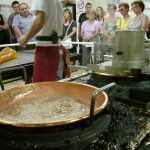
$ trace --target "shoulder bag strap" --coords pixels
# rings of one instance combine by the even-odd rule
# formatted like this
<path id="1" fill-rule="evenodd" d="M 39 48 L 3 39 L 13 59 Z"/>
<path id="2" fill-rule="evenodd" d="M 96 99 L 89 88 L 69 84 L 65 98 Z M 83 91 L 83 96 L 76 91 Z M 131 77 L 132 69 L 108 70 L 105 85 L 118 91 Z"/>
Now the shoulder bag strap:
<path id="1" fill-rule="evenodd" d="M 65 36 L 67 36 L 67 33 L 73 21 L 74 20 L 72 20 L 68 27 L 66 31 Z"/>

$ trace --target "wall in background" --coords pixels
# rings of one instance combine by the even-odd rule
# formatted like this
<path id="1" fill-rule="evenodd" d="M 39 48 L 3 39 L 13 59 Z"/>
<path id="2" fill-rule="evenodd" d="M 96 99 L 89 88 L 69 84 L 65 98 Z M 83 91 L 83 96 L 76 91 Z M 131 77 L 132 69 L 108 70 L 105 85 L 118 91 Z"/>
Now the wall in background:
<path id="1" fill-rule="evenodd" d="M 0 0 L 0 13 L 5 16 L 6 20 L 10 14 L 13 13 L 13 8 L 12 10 L 11 3 L 15 0 Z M 31 1 L 32 0 L 16 0 L 20 2 L 20 3 L 24 2 L 28 4 L 30 7 Z"/>
<path id="2" fill-rule="evenodd" d="M 110 2 L 118 3 L 121 2 L 128 2 L 130 4 L 135 0 L 86 0 L 88 2 L 92 3 L 94 9 L 95 9 L 99 6 L 101 6 L 105 9 L 103 10 L 107 10 L 107 4 Z M 13 9 L 11 8 L 11 4 L 13 0 L 0 0 L 0 13 L 2 13 L 5 17 L 7 19 L 9 15 L 13 12 Z M 144 12 L 145 14 L 149 16 L 150 19 L 150 0 L 143 0 L 145 4 L 146 8 Z M 25 2 L 29 5 L 30 8 L 31 0 L 18 0 L 20 3 Z M 130 10 L 129 14 L 133 16 L 134 16 L 134 12 L 133 14 L 132 10 Z M 71 2 L 75 3 L 80 0 L 70 0 Z M 117 11 L 117 15 L 120 15 L 119 11 L 118 13 Z M 61 1 L 63 0 L 59 0 Z M 85 0 L 83 0 L 81 0 L 83 1 Z"/>
<path id="3" fill-rule="evenodd" d="M 92 4 L 94 9 L 95 9 L 99 6 L 103 7 L 106 12 L 107 12 L 107 7 L 108 3 L 115 3 L 117 5 L 122 2 L 126 2 L 129 3 L 130 6 L 131 4 L 134 0 L 86 0 Z M 145 4 L 145 8 L 144 13 L 149 16 L 150 19 L 150 0 L 143 0 L 143 1 Z M 131 16 L 134 16 L 134 14 L 132 10 L 130 10 L 129 13 Z M 121 16 L 119 12 L 117 12 L 117 15 Z"/>

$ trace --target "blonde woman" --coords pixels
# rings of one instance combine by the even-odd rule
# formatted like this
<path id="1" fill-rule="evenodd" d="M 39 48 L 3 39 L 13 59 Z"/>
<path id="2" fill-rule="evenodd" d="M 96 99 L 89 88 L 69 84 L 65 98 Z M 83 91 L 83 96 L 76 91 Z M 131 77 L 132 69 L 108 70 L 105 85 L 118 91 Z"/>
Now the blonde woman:
<path id="1" fill-rule="evenodd" d="M 81 27 L 81 36 L 84 42 L 99 42 L 99 40 L 98 36 L 100 32 L 100 22 L 96 20 L 95 21 L 96 16 L 96 12 L 94 10 L 90 10 L 88 16 L 88 20 L 83 22 L 82 26 Z M 83 49 L 82 58 L 83 64 L 81 65 L 86 66 L 87 66 L 88 63 L 90 63 L 91 47 L 87 47 L 86 45 L 83 45 Z"/>
<path id="2" fill-rule="evenodd" d="M 100 23 L 101 29 L 101 33 L 103 33 L 103 26 L 104 22 L 105 12 L 103 8 L 101 7 L 97 7 L 96 10 L 96 21 L 97 19 Z"/>
<path id="3" fill-rule="evenodd" d="M 63 29 L 63 33 L 61 37 L 61 40 L 65 41 L 69 38 L 71 38 L 72 41 L 76 41 L 77 24 L 76 21 L 73 20 L 73 15 L 70 9 L 65 9 L 63 15 L 64 13 L 64 20 Z M 72 48 L 68 50 L 72 53 L 76 53 L 76 46 L 74 43 L 73 48 Z"/>
<path id="4" fill-rule="evenodd" d="M 117 27 L 116 25 L 117 21 L 120 17 L 116 16 L 115 11 L 116 13 L 117 6 L 114 4 L 109 4 L 107 8 L 109 15 L 109 16 L 104 19 L 104 33 L 105 37 L 104 42 L 108 44 L 113 44 L 114 40 L 115 34 Z M 107 46 L 106 51 L 107 54 L 111 54 L 112 52 L 112 48 L 111 46 Z"/>

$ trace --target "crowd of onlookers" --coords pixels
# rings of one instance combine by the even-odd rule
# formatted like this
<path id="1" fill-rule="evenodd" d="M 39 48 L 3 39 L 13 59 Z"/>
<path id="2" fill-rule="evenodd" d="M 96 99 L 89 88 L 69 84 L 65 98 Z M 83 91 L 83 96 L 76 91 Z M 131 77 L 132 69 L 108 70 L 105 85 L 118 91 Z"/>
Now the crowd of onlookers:
<path id="1" fill-rule="evenodd" d="M 27 3 L 21 3 L 21 4 L 17 1 L 13 1 L 12 3 L 12 7 L 14 11 L 8 18 L 8 20 L 5 19 L 4 15 L 0 15 L 1 18 L 0 23 L 0 36 L 2 39 L 0 40 L 0 44 L 4 44 L 17 43 L 19 38 L 23 36 L 29 29 L 30 28 L 32 23 L 34 19 L 34 17 L 29 11 L 29 7 Z M 35 38 L 33 38 L 29 40 L 31 41 L 29 42 L 34 42 L 35 40 Z M 5 35 L 4 33 L 5 31 Z"/>
<path id="2" fill-rule="evenodd" d="M 110 54 L 112 54 L 113 48 L 113 46 L 110 46 L 114 43 L 114 39 L 116 31 L 117 30 L 143 30 L 147 34 L 149 30 L 150 32 L 150 27 L 149 20 L 148 16 L 143 13 L 145 8 L 145 4 L 141 1 L 135 1 L 131 3 L 131 8 L 130 7 L 128 3 L 124 2 L 119 4 L 118 7 L 114 4 L 108 4 L 107 9 L 108 15 L 106 15 L 106 11 L 101 7 L 97 7 L 96 10 L 92 9 L 92 5 L 91 3 L 87 3 L 85 7 L 86 11 L 79 16 L 78 24 L 79 22 L 78 31 L 79 35 L 77 36 L 80 42 L 87 42 L 104 43 L 102 44 L 95 44 L 94 49 L 94 54 L 95 56 L 94 63 L 99 63 L 100 61 L 100 56 L 99 54 L 101 49 L 101 53 L 109 55 Z M 64 12 L 64 16 L 65 20 L 64 25 L 64 32 L 62 40 L 67 40 L 68 38 L 72 38 L 72 42 L 73 41 L 77 40 L 75 38 L 77 31 L 77 24 L 74 20 L 72 24 L 73 19 L 71 11 L 69 9 L 65 9 Z M 80 52 L 82 55 L 82 60 L 81 64 L 86 66 L 90 61 L 91 55 L 91 46 L 89 45 L 80 45 Z M 130 9 L 134 12 L 135 16 L 131 16 L 129 15 L 129 11 Z M 73 52 L 77 51 L 75 46 L 69 51 Z M 122 17 L 116 15 L 117 10 L 118 11 L 119 11 Z M 65 34 L 68 27 L 69 29 L 69 33 L 68 31 L 66 36 Z"/>
<path id="3" fill-rule="evenodd" d="M 77 23 L 73 18 L 73 13 L 68 8 L 64 9 L 64 17 L 63 32 L 61 38 L 62 42 L 70 38 L 74 41 L 77 41 L 77 39 L 81 42 L 85 42 L 106 43 L 104 44 L 95 45 L 94 49 L 95 57 L 95 63 L 98 63 L 100 60 L 97 53 L 99 53 L 99 49 L 106 54 L 112 54 L 113 47 L 110 45 L 114 43 L 114 39 L 116 30 L 142 30 L 148 34 L 150 30 L 149 20 L 148 16 L 144 14 L 145 4 L 141 1 L 134 1 L 131 5 L 131 9 L 128 3 L 122 3 L 118 5 L 118 9 L 115 4 L 109 4 L 107 8 L 108 15 L 106 15 L 106 11 L 102 7 L 98 6 L 96 10 L 92 9 L 92 3 L 87 3 L 85 7 L 86 11 L 79 16 L 78 24 L 79 25 L 77 29 Z M 12 8 L 14 9 L 14 13 L 9 16 L 7 21 L 4 16 L 0 14 L 0 44 L 5 44 L 14 43 L 18 42 L 18 39 L 24 35 L 29 29 L 35 17 L 29 12 L 28 4 L 24 3 L 19 4 L 19 1 L 12 1 Z M 80 45 L 79 51 L 82 55 L 82 65 L 86 65 L 89 63 L 91 54 L 91 45 L 84 45 Z M 73 44 L 73 48 L 69 49 L 71 53 L 75 53 L 77 48 L 77 44 Z M 129 16 L 129 10 L 132 9 L 136 16 Z M 122 17 L 117 16 L 116 13 L 118 11 L 121 13 Z M 35 37 L 29 40 L 31 41 L 35 41 Z M 77 35 L 77 31 L 78 29 L 78 37 Z"/>
<path id="4" fill-rule="evenodd" d="M 141 1 L 135 1 L 131 4 L 131 8 L 135 14 L 135 16 L 131 16 L 128 14 L 130 7 L 128 3 L 123 3 L 119 4 L 118 9 L 119 12 L 121 13 L 122 17 L 120 17 L 116 15 L 117 7 L 115 4 L 109 4 L 107 8 L 108 13 L 107 17 L 105 14 L 103 8 L 99 7 L 97 7 L 95 15 L 96 20 L 98 20 L 100 24 L 100 30 L 99 34 L 95 34 L 96 32 L 99 28 L 95 26 L 95 32 L 90 36 L 94 38 L 92 40 L 90 39 L 89 41 L 94 41 L 97 36 L 99 38 L 99 42 L 109 44 L 107 45 L 101 45 L 101 51 L 105 53 L 106 54 L 111 54 L 113 50 L 113 47 L 108 45 L 114 43 L 114 39 L 116 30 L 142 30 L 146 32 L 148 31 L 149 23 L 149 18 L 143 13 L 145 6 L 143 2 Z M 81 32 L 87 29 L 82 25 L 85 23 L 81 23 Z M 83 46 L 83 52 L 84 50 L 89 55 L 90 53 L 84 49 L 90 49 Z M 92 11 L 93 10 L 88 10 L 86 13 L 90 15 L 90 14 Z M 92 5 L 88 3 L 86 7 L 91 7 L 92 9 Z M 99 60 L 99 58 L 97 56 L 95 60 L 96 62 L 96 64 Z M 99 48 L 95 47 L 95 52 L 99 51 Z M 86 63 L 86 65 L 89 61 L 89 59 L 88 59 Z M 88 18 L 87 22 L 90 22 Z"/>

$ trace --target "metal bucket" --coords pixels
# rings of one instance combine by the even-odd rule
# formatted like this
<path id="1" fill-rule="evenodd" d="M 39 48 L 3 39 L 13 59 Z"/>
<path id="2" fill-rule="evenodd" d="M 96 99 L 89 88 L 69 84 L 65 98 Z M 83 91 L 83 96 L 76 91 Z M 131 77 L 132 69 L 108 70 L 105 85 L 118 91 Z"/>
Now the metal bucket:
<path id="1" fill-rule="evenodd" d="M 127 69 L 136 68 L 140 69 L 144 69 L 145 64 L 144 55 L 144 31 L 134 30 L 134 31 L 129 30 L 125 30 L 123 31 L 116 31 L 115 42 L 115 49 L 113 53 L 113 55 L 112 66 L 117 67 L 119 67 Z"/>

